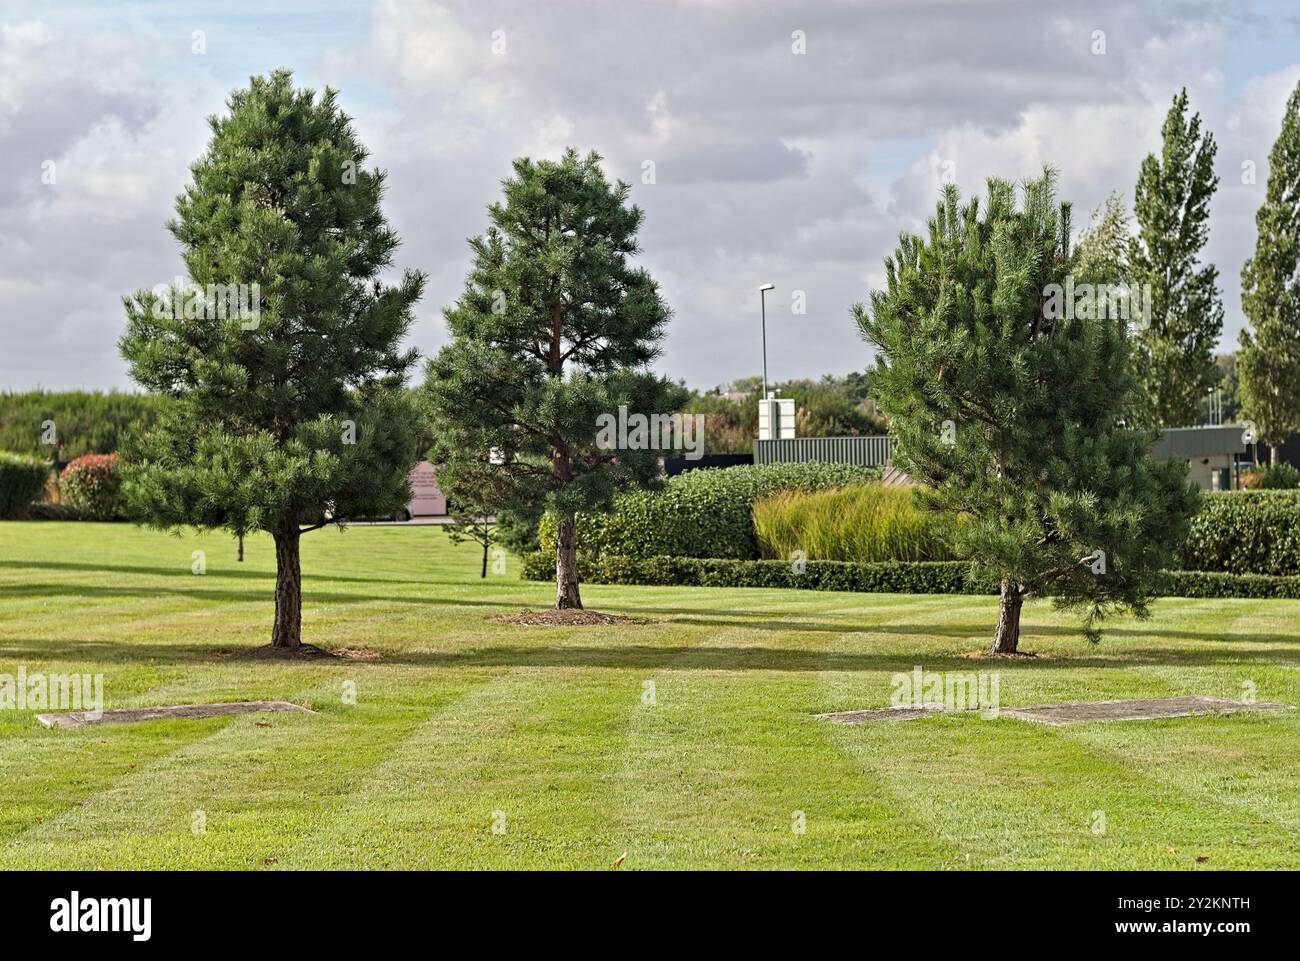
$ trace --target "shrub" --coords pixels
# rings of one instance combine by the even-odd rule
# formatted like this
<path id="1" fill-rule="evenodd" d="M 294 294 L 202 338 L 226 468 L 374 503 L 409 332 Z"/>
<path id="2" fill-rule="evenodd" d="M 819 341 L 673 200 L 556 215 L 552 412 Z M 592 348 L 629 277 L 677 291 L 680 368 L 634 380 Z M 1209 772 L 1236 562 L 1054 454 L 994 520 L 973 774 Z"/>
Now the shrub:
<path id="1" fill-rule="evenodd" d="M 948 560 L 954 557 L 951 548 L 951 521 L 940 515 L 924 512 L 916 505 L 913 488 L 870 484 L 853 484 L 839 489 L 820 491 L 782 491 L 757 500 L 753 507 L 754 526 L 763 558 L 791 559 L 800 550 L 806 559 L 869 562 L 896 560 L 903 561 Z"/>
<path id="2" fill-rule="evenodd" d="M 859 563 L 830 561 L 808 561 L 801 572 L 784 560 L 756 561 L 668 557 L 636 558 L 606 557 L 579 557 L 580 577 L 591 583 L 721 587 L 788 588 L 873 593 L 996 595 L 998 587 L 990 576 L 973 575 L 970 563 L 959 561 Z M 1158 572 L 1153 593 L 1158 596 L 1201 598 L 1300 598 L 1300 576 L 1282 576 L 1175 571 Z M 532 580 L 550 580 L 553 576 L 553 559 L 543 553 L 525 557 L 523 577 Z"/>
<path id="3" fill-rule="evenodd" d="M 42 501 L 31 504 L 24 514 L 26 519 L 35 520 L 76 521 L 94 520 L 86 512 L 65 502 Z"/>
<path id="4" fill-rule="evenodd" d="M 691 471 L 669 478 L 661 490 L 620 494 L 611 513 L 578 515 L 578 548 L 586 554 L 631 557 L 675 556 L 680 557 L 754 559 L 760 556 L 752 509 L 755 499 L 783 490 L 821 491 L 871 479 L 878 473 L 874 469 L 844 464 L 798 463 L 791 464 L 755 465 Z M 544 517 L 539 531 L 542 551 L 554 551 L 554 527 L 549 517 Z"/>
<path id="5" fill-rule="evenodd" d="M 1290 464 L 1284 462 L 1257 469 L 1242 475 L 1242 483 L 1245 488 L 1258 490 L 1295 490 L 1300 487 L 1300 470 Z"/>
<path id="6" fill-rule="evenodd" d="M 51 471 L 49 463 L 36 458 L 0 451 L 0 517 L 7 518 L 25 516 L 31 504 L 41 498 Z"/>
<path id="7" fill-rule="evenodd" d="M 1300 575 L 1300 491 L 1247 491 L 1243 492 L 1223 492 L 1204 495 L 1200 509 L 1190 522 L 1189 533 L 1177 560 L 1182 570 L 1239 574 Z"/>
<path id="8" fill-rule="evenodd" d="M 121 481 L 117 454 L 87 454 L 69 463 L 60 476 L 60 488 L 63 500 L 89 517 L 96 519 L 112 519 L 121 515 Z"/>

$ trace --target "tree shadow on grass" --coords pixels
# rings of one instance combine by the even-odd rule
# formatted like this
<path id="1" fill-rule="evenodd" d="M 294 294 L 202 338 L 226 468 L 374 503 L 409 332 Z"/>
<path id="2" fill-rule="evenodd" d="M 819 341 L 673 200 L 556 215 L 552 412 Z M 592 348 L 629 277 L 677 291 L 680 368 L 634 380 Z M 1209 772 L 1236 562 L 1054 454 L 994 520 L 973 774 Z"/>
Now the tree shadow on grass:
<path id="1" fill-rule="evenodd" d="M 68 598 L 104 598 L 137 597 L 143 598 L 182 597 L 197 600 L 249 603 L 271 602 L 274 595 L 274 578 L 270 577 L 264 590 L 234 590 L 215 587 L 187 589 L 164 587 L 93 586 L 78 584 L 34 584 L 0 585 L 0 599 L 29 597 L 49 599 Z M 489 607 L 499 609 L 509 609 L 512 603 L 500 600 L 474 600 L 462 598 L 432 598 L 399 594 L 358 594 L 313 590 L 310 578 L 303 578 L 303 604 L 350 604 L 374 602 L 408 605 Z M 196 575 L 186 575 L 198 579 Z"/>
<path id="2" fill-rule="evenodd" d="M 25 569 L 84 572 L 99 574 L 116 573 L 156 577 L 171 577 L 188 578 L 195 577 L 187 562 L 165 567 L 127 564 L 99 564 L 84 562 L 0 560 L 0 569 Z M 380 583 L 418 586 L 430 584 L 462 584 L 462 581 L 437 581 L 424 577 L 409 578 L 364 577 L 320 573 L 316 575 L 321 581 L 336 581 L 346 583 Z M 275 578 L 275 570 L 260 570 L 252 567 L 244 568 L 223 568 L 211 570 L 206 576 L 217 578 L 237 578 L 264 581 L 273 585 Z"/>
<path id="3" fill-rule="evenodd" d="M 957 653 L 918 649 L 899 653 L 833 652 L 753 645 L 724 647 L 636 644 L 540 644 L 498 645 L 454 651 L 384 650 L 381 659 L 371 662 L 325 659 L 291 662 L 272 660 L 256 662 L 221 655 L 255 645 L 228 642 L 220 644 L 135 642 L 102 640 L 56 640 L 24 638 L 0 642 L 0 659 L 12 660 L 171 664 L 238 664 L 242 669 L 255 663 L 293 669 L 339 667 L 350 671 L 397 666 L 440 669 L 495 668 L 655 669 L 672 671 L 873 672 L 908 672 L 919 663 L 929 670 L 1023 672 L 1088 669 L 1126 669 L 1145 666 L 1198 667 L 1250 664 L 1300 667 L 1300 649 L 1270 648 L 1248 651 L 1198 650 L 1172 651 L 1162 648 L 1124 646 L 1109 653 L 1018 659 L 976 659 Z M 580 628 L 571 635 L 580 639 L 588 630 Z"/>
<path id="4" fill-rule="evenodd" d="M 520 667 L 629 668 L 658 667 L 673 670 L 812 672 L 909 671 L 920 662 L 928 669 L 946 669 L 965 672 L 994 669 L 1008 672 L 1090 668 L 1125 669 L 1137 666 L 1210 666 L 1243 662 L 1300 665 L 1300 650 L 1275 648 L 1228 655 L 1221 651 L 1171 651 L 1161 648 L 1127 648 L 1108 655 L 1092 654 L 1056 657 L 981 660 L 955 653 L 920 650 L 900 653 L 832 652 L 761 646 L 716 647 L 636 645 L 602 646 L 561 645 L 557 646 L 492 646 L 452 652 L 399 651 L 385 657 L 385 663 L 407 663 L 438 667 Z"/>
<path id="5" fill-rule="evenodd" d="M 991 642 L 996 622 L 995 610 L 987 621 L 973 624 L 924 624 L 925 613 L 916 614 L 917 623 L 850 623 L 833 615 L 818 619 L 812 614 L 807 620 L 775 619 L 756 611 L 686 609 L 622 605 L 598 605 L 600 610 L 643 616 L 656 614 L 677 615 L 668 623 L 723 627 L 746 627 L 758 630 L 775 630 L 783 632 L 828 632 L 840 634 L 884 634 L 904 636 L 925 636 L 985 640 Z M 1300 650 L 1300 634 L 1205 631 L 1170 630 L 1153 622 L 1149 625 L 1101 626 L 1103 648 L 1108 636 L 1183 639 L 1202 642 L 1294 642 Z M 1024 620 L 1021 631 L 1022 637 L 1083 637 L 1081 628 L 1064 625 L 1036 625 Z"/>

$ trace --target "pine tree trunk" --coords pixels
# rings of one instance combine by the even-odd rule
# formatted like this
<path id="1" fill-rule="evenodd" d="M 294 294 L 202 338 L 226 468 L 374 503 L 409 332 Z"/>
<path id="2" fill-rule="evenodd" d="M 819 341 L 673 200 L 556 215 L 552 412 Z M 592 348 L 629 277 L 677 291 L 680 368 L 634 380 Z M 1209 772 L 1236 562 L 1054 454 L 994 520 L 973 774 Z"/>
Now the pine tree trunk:
<path id="1" fill-rule="evenodd" d="M 243 562 L 244 558 L 244 538 L 242 533 L 237 535 L 237 556 L 236 558 L 237 562 Z"/>
<path id="2" fill-rule="evenodd" d="M 1017 652 L 1020 629 L 1020 618 L 1023 599 L 1018 586 L 1005 577 L 1001 582 L 1001 591 L 998 622 L 992 647 L 990 653 L 1009 654 Z"/>
<path id="3" fill-rule="evenodd" d="M 272 647 L 285 650 L 297 650 L 301 645 L 301 581 L 300 558 L 300 533 L 295 524 L 273 533 L 276 551 L 277 571 L 275 594 L 275 617 L 272 639 Z"/>
<path id="4" fill-rule="evenodd" d="M 485 579 L 487 575 L 489 548 L 489 544 L 484 541 L 483 548 L 482 564 L 481 575 L 481 579 Z"/>
<path id="5" fill-rule="evenodd" d="M 556 540 L 556 582 L 557 586 L 556 609 L 581 609 L 583 605 L 580 598 L 576 556 L 576 524 L 573 514 L 558 518 Z"/>

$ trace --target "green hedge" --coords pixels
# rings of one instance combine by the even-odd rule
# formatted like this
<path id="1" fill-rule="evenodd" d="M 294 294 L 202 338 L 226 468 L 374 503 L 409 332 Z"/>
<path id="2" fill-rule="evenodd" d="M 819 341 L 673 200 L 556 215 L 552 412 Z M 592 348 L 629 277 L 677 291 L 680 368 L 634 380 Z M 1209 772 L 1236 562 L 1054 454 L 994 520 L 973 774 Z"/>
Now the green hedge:
<path id="1" fill-rule="evenodd" d="M 604 556 L 579 558 L 579 578 L 590 583 L 677 586 L 783 588 L 874 593 L 941 594 L 997 594 L 997 584 L 991 579 L 972 579 L 970 563 L 960 561 L 859 563 L 832 561 L 808 561 L 799 572 L 788 561 L 703 559 L 672 557 L 636 558 Z M 1244 575 L 1166 570 L 1158 575 L 1156 594 L 1162 596 L 1197 598 L 1300 598 L 1300 576 Z M 523 575 L 528 580 L 550 580 L 554 578 L 554 556 L 540 553 L 524 558 Z"/>
<path id="2" fill-rule="evenodd" d="M 1300 576 L 1292 576 L 1191 571 L 1164 571 L 1159 574 L 1156 593 L 1160 596 L 1195 598 L 1300 598 Z"/>
<path id="3" fill-rule="evenodd" d="M 1208 571 L 1235 574 L 1300 575 L 1300 491 L 1261 490 L 1214 493 L 1203 495 L 1201 508 L 1191 521 L 1188 538 L 1180 551 L 1179 567 L 1188 571 Z"/>
<path id="4" fill-rule="evenodd" d="M 578 515 L 578 541 L 580 550 L 592 555 L 639 557 L 672 556 L 678 557 L 751 559 L 759 557 L 751 507 L 757 498 L 783 490 L 819 491 L 871 479 L 879 474 L 875 469 L 841 464 L 801 463 L 694 470 L 669 478 L 661 490 L 620 494 L 611 513 Z M 554 519 L 543 517 L 539 536 L 543 552 L 554 550 Z"/>
<path id="5" fill-rule="evenodd" d="M 24 516 L 32 503 L 41 499 L 47 482 L 51 474 L 51 464 L 39 459 L 6 452 L 0 452 L 0 518 L 10 518 Z"/>
<path id="6" fill-rule="evenodd" d="M 157 396 L 115 392 L 106 393 L 79 391 L 59 392 L 31 391 L 27 392 L 0 392 L 0 449 L 51 459 L 57 456 L 66 461 L 88 453 L 108 453 L 117 451 L 126 432 L 135 425 L 146 426 L 152 423 L 165 399 Z M 57 448 L 47 443 L 45 424 L 52 420 L 58 444 Z"/>
<path id="7" fill-rule="evenodd" d="M 970 580 L 970 563 L 954 561 L 922 562 L 875 562 L 807 561 L 798 572 L 789 561 L 706 559 L 671 557 L 634 558 L 611 556 L 579 556 L 579 578 L 590 583 L 736 587 L 792 588 L 881 593 L 996 594 L 996 585 L 991 581 L 980 583 Z M 523 577 L 532 580 L 549 580 L 554 578 L 554 558 L 541 552 L 524 558 Z"/>

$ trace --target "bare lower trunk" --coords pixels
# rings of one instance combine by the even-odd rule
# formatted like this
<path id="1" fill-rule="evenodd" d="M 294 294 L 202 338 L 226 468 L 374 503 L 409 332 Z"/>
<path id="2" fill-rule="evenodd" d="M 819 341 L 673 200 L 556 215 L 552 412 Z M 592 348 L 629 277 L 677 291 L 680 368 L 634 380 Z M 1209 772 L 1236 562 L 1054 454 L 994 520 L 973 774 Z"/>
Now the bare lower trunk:
<path id="1" fill-rule="evenodd" d="M 583 605 L 580 598 L 576 556 L 576 524 L 573 515 L 558 518 L 556 541 L 556 609 L 581 609 Z"/>
<path id="2" fill-rule="evenodd" d="M 999 617 L 991 652 L 999 654 L 1017 653 L 1020 631 L 1020 618 L 1023 598 L 1018 585 L 1005 578 L 1001 582 Z"/>
<path id="3" fill-rule="evenodd" d="M 242 533 L 237 536 L 237 556 L 236 558 L 237 562 L 243 562 L 244 558 L 244 538 Z"/>
<path id="4" fill-rule="evenodd" d="M 487 575 L 489 550 L 489 544 L 485 542 L 483 545 L 483 550 L 481 574 L 481 578 L 485 579 Z"/>
<path id="5" fill-rule="evenodd" d="M 1270 446 L 1270 467 L 1277 467 L 1279 462 L 1278 456 L 1279 452 L 1279 445 L 1274 444 Z"/>
<path id="6" fill-rule="evenodd" d="M 296 525 L 273 533 L 276 551 L 277 571 L 275 595 L 275 618 L 271 645 L 278 649 L 294 650 L 301 646 L 301 604 L 300 533 Z"/>

